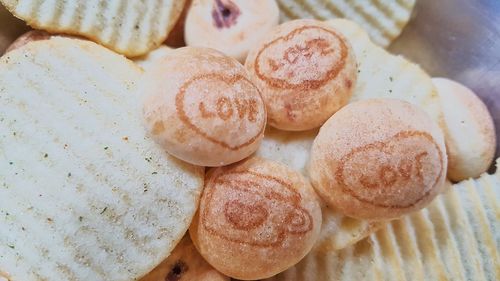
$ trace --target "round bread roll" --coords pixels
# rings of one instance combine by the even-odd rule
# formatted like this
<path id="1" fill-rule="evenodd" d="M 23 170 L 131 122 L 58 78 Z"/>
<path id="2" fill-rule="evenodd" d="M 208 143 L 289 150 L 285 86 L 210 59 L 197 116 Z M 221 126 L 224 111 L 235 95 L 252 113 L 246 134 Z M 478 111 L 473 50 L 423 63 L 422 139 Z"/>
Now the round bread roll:
<path id="1" fill-rule="evenodd" d="M 444 116 L 445 129 L 444 131 L 449 163 L 448 166 L 448 177 L 454 181 L 460 181 L 469 178 L 474 178 L 479 176 L 488 170 L 493 160 L 496 147 L 496 139 L 494 123 L 490 114 L 484 103 L 468 88 L 454 81 L 443 78 L 433 78 L 432 80 L 438 91 Z"/>
<path id="2" fill-rule="evenodd" d="M 245 158 L 256 151 L 263 136 L 266 123 L 266 110 L 258 88 L 251 82 L 246 71 L 239 62 L 215 50 L 200 48 L 185 47 L 171 52 L 147 71 L 141 84 L 141 89 L 147 97 L 144 108 L 145 123 L 153 138 L 171 154 L 189 163 L 204 166 L 221 166 L 236 162 Z"/>
<path id="3" fill-rule="evenodd" d="M 407 102 L 391 99 L 371 99 L 350 104 L 339 111 L 327 121 L 314 141 L 311 153 L 310 176 L 313 185 L 323 199 L 332 207 L 349 216 L 357 218 L 375 220 L 396 218 L 424 207 L 440 192 L 446 178 L 447 161 L 444 140 L 441 130 L 421 109 Z"/>
<path id="4" fill-rule="evenodd" d="M 185 26 L 185 39 L 188 46 L 194 46 L 214 48 L 242 62 L 244 62 L 250 49 L 257 45 L 259 41 L 275 27 L 279 22 L 279 9 L 275 0 L 193 0 L 186 19 Z"/>
<path id="5" fill-rule="evenodd" d="M 191 238 L 203 257 L 219 271 L 233 278 L 248 280 L 267 278 L 285 270 L 299 261 L 309 252 L 319 235 L 321 224 L 321 211 L 318 198 L 308 181 L 299 173 L 282 164 L 261 158 L 254 157 L 233 165 L 214 169 L 207 174 L 205 188 L 197 215 L 193 221 L 189 231 Z"/>
<path id="6" fill-rule="evenodd" d="M 45 31 L 39 30 L 30 30 L 19 37 L 6 49 L 6 53 L 23 46 L 30 42 L 51 39 L 49 38 L 53 35 Z"/>
<path id="7" fill-rule="evenodd" d="M 245 64 L 253 79 L 261 89 L 267 107 L 270 125 L 282 130 L 301 131 L 319 127 L 333 114 L 348 102 L 353 93 L 357 77 L 357 67 L 354 52 L 350 44 L 345 37 L 328 24 L 314 20 L 296 20 L 280 25 L 255 48 L 250 52 Z"/>
<path id="8" fill-rule="evenodd" d="M 166 259 L 151 272 L 139 281 L 230 281 L 229 277 L 225 276 L 216 270 L 205 261 L 198 252 L 192 242 L 188 234 L 186 234 L 169 256 L 167 259 Z"/>

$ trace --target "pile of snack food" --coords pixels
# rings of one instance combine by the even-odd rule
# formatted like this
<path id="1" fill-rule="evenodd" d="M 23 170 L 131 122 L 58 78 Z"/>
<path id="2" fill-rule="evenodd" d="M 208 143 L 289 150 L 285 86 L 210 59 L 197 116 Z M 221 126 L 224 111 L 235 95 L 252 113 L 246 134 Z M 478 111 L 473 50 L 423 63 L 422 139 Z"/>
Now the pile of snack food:
<path id="1" fill-rule="evenodd" d="M 374 44 L 372 40 L 384 46 L 397 36 L 409 18 L 414 1 L 385 6 L 376 0 L 376 7 L 338 4 L 355 21 L 365 8 L 373 13 L 395 9 L 385 21 L 361 21 L 361 26 L 374 26 L 369 35 L 357 24 L 347 19 L 299 19 L 279 23 L 280 6 L 286 15 L 294 15 L 299 2 L 312 8 L 315 4 L 304 1 L 244 0 L 140 1 L 70 1 L 0 0 L 10 12 L 35 28 L 12 43 L 0 60 L 0 280 L 155 280 L 251 280 L 271 278 L 278 280 L 333 280 L 336 273 L 330 265 L 343 260 L 369 267 L 373 262 L 337 255 L 355 247 L 371 248 L 364 239 L 383 227 L 398 228 L 397 223 L 415 218 L 437 207 L 461 198 L 451 183 L 478 177 L 491 167 L 496 147 L 495 127 L 487 108 L 471 90 L 449 79 L 429 77 L 419 66 Z M 486 188 L 488 196 L 473 192 L 474 201 L 465 212 L 481 206 L 479 225 L 494 233 L 499 210 L 497 188 Z M 441 276 L 468 277 L 475 272 L 452 264 Z M 390 233 L 392 244 L 412 245 L 413 238 L 396 231 Z M 499 260 L 497 241 L 488 236 L 483 250 Z M 498 267 L 488 264 L 481 271 L 486 280 L 498 275 Z M 485 175 L 482 179 L 500 181 L 496 176 Z M 464 272 L 447 272 L 455 266 Z M 419 279 L 433 279 L 424 274 Z M 458 221 L 469 226 L 476 223 Z"/>

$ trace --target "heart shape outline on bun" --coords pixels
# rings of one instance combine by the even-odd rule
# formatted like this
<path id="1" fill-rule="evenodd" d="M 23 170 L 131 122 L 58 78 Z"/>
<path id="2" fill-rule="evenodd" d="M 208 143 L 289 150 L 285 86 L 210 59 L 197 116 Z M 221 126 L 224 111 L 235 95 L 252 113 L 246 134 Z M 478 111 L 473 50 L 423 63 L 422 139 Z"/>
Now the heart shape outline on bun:
<path id="1" fill-rule="evenodd" d="M 335 171 L 335 177 L 337 182 L 345 192 L 362 202 L 375 206 L 387 208 L 409 208 L 423 200 L 431 193 L 443 174 L 443 153 L 431 135 L 422 131 L 401 131 L 391 137 L 355 148 L 341 158 L 340 163 Z M 400 197 L 397 193 L 402 181 L 416 181 L 422 187 L 426 186 L 430 187 L 421 196 L 409 202 L 401 204 L 390 204 L 377 202 L 376 197 L 389 198 L 394 194 L 400 201 Z M 387 163 L 387 165 L 378 166 L 376 171 L 370 176 L 365 173 L 354 173 L 350 167 L 356 167 L 357 170 L 370 171 L 370 162 L 366 159 L 375 159 L 379 161 L 384 158 L 394 160 L 389 156 L 402 148 L 397 145 L 398 142 L 411 141 L 412 138 L 422 139 L 409 146 L 404 146 L 403 148 L 412 148 L 412 150 L 407 149 L 403 152 L 408 155 L 412 154 L 412 161 L 405 160 L 397 163 Z M 425 163 L 425 158 L 437 155 L 440 167 L 439 172 L 431 179 L 432 185 L 427 185 L 423 182 L 429 180 L 428 173 L 423 171 Z M 379 153 L 378 157 L 367 157 L 366 155 L 371 152 Z M 380 192 L 381 190 L 394 188 L 392 195 L 385 192 Z M 356 184 L 362 185 L 361 192 L 356 191 Z M 362 156 L 355 165 L 351 163 L 356 161 L 356 155 Z M 426 143 L 431 144 L 435 151 L 431 151 Z M 371 195 L 376 198 L 367 198 L 367 192 Z M 419 151 L 418 148 L 422 148 L 426 151 Z M 367 166 L 364 170 L 362 165 Z M 415 193 L 422 193 L 416 190 Z M 431 164 L 431 160 L 426 164 Z M 348 176 L 344 176 L 347 172 Z"/>
<path id="2" fill-rule="evenodd" d="M 348 48 L 343 39 L 338 33 L 333 30 L 318 26 L 303 26 L 290 32 L 285 36 L 281 36 L 266 44 L 259 51 L 256 57 L 254 66 L 256 75 L 262 80 L 273 87 L 281 89 L 295 89 L 300 90 L 320 88 L 336 77 L 342 70 L 345 66 L 348 53 Z M 330 56 L 334 56 L 335 61 L 319 78 L 313 79 L 300 78 L 300 83 L 290 83 L 291 77 L 296 76 L 296 73 L 287 73 L 286 79 L 274 78 L 269 76 L 269 73 L 263 73 L 261 64 L 264 65 L 262 61 L 266 57 L 268 68 L 274 73 L 288 64 L 291 65 L 299 63 L 302 58 L 308 61 L 304 65 L 311 65 L 310 59 L 314 56 L 320 56 L 325 57 Z M 284 42 L 288 42 L 299 36 L 303 33 L 314 32 L 324 34 L 321 38 L 317 38 L 306 41 L 304 46 L 300 46 L 296 44 L 287 48 L 284 52 L 277 52 L 283 55 L 279 62 L 266 55 L 266 51 L 275 45 Z M 338 50 L 331 45 L 332 38 L 337 42 Z M 308 75 L 317 71 L 304 71 L 300 74 Z M 286 69 L 294 69 L 294 67 L 290 67 Z M 318 69 L 322 67 L 316 66 Z"/>
<path id="3" fill-rule="evenodd" d="M 282 244 L 286 238 L 287 234 L 298 235 L 309 232 L 313 229 L 313 219 L 307 210 L 300 207 L 301 194 L 294 190 L 291 184 L 279 178 L 251 171 L 234 171 L 219 176 L 212 182 L 207 185 L 205 191 L 207 198 L 207 204 L 200 212 L 201 220 L 206 231 L 222 239 L 258 247 L 276 247 Z M 272 228 L 269 235 L 253 235 L 248 233 L 254 231 L 269 231 L 268 226 L 277 224 L 264 224 L 269 220 L 283 221 L 277 228 Z M 223 206 L 220 211 L 224 213 L 225 221 L 211 220 L 210 216 L 217 214 L 219 210 L 214 210 L 215 205 Z M 245 206 L 240 210 L 227 209 L 233 206 Z M 225 204 L 211 204 L 221 199 L 226 200 Z M 259 212 L 251 214 L 244 210 L 259 210 Z M 245 223 L 232 224 L 235 221 L 245 221 Z M 223 231 L 229 227 L 232 231 Z M 258 236 L 260 240 L 251 239 Z M 217 196 L 217 192 L 222 194 Z M 231 196 L 236 197 L 231 200 Z"/>
<path id="4" fill-rule="evenodd" d="M 242 100 L 238 101 L 244 94 L 244 90 L 238 93 L 234 91 L 234 85 L 241 83 L 248 84 L 240 89 L 255 89 L 259 96 L 262 97 L 260 92 L 251 81 L 239 74 L 228 76 L 216 73 L 198 75 L 190 79 L 183 84 L 175 98 L 175 102 L 176 110 L 181 121 L 196 133 L 213 143 L 217 144 L 227 149 L 236 150 L 247 146 L 255 142 L 265 129 L 266 120 L 263 116 L 259 116 L 258 112 L 265 111 L 265 106 L 261 98 L 257 99 Z M 204 119 L 218 117 L 224 121 L 230 118 L 239 118 L 241 122 L 245 122 L 260 123 L 258 128 L 261 128 L 252 136 L 243 142 L 235 145 L 232 145 L 206 131 L 195 122 L 186 109 L 185 99 L 187 95 L 192 95 L 190 88 L 196 83 L 222 83 L 228 88 L 233 90 L 231 96 L 223 95 L 217 101 L 217 111 L 211 111 L 205 103 L 206 99 L 201 95 L 195 98 L 197 103 L 197 108 L 200 114 L 199 117 Z M 213 95 L 217 96 L 215 92 Z"/>

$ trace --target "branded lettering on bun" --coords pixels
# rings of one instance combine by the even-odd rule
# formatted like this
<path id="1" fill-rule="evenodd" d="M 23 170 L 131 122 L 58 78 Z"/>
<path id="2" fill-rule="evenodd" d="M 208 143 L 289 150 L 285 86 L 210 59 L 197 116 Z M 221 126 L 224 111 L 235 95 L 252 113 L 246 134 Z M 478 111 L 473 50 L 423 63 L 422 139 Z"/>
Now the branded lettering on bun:
<path id="1" fill-rule="evenodd" d="M 147 128 L 154 139 L 171 154 L 189 163 L 204 166 L 220 166 L 236 162 L 245 158 L 256 151 L 263 136 L 266 120 L 266 110 L 258 88 L 250 80 L 243 66 L 236 61 L 212 49 L 185 47 L 171 52 L 153 67 L 145 72 L 145 77 L 141 84 L 141 89 L 147 97 L 144 107 L 144 114 Z"/>
<path id="2" fill-rule="evenodd" d="M 310 165 L 310 175 L 313 185 L 323 199 L 332 207 L 351 217 L 366 219 L 391 219 L 423 208 L 438 194 L 446 179 L 447 161 L 443 134 L 437 125 L 419 108 L 407 102 L 390 99 L 373 99 L 353 103 L 343 108 L 330 118 L 321 129 L 313 144 Z"/>
<path id="3" fill-rule="evenodd" d="M 266 103 L 270 125 L 279 129 L 295 131 L 300 131 L 319 127 L 334 113 L 347 103 L 353 93 L 357 77 L 357 67 L 354 52 L 349 42 L 342 34 L 326 23 L 314 20 L 295 20 L 278 26 L 254 49 L 249 53 L 245 65 L 254 80 L 262 90 L 263 97 Z"/>
<path id="4" fill-rule="evenodd" d="M 213 169 L 207 174 L 205 188 L 200 204 L 199 210 L 190 228 L 191 238 L 203 257 L 219 271 L 233 278 L 251 280 L 270 277 L 292 266 L 307 254 L 318 237 L 321 225 L 321 211 L 318 198 L 308 181 L 300 174 L 281 164 L 261 158 L 254 157 L 232 165 Z"/>

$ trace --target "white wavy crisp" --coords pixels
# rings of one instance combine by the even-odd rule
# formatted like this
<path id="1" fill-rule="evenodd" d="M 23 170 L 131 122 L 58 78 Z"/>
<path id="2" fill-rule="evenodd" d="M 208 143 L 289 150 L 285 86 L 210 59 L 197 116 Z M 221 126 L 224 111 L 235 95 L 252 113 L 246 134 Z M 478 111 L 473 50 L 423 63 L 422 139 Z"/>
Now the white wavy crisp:
<path id="1" fill-rule="evenodd" d="M 142 121 L 142 96 L 134 88 L 143 71 L 123 57 L 90 41 L 53 37 L 52 39 L 30 43 L 3 56 L 0 61 L 0 276 L 7 275 L 11 281 L 60 280 L 133 280 L 147 273 L 167 256 L 186 231 L 197 206 L 203 183 L 203 168 L 188 165 L 169 156 L 147 136 Z"/>

